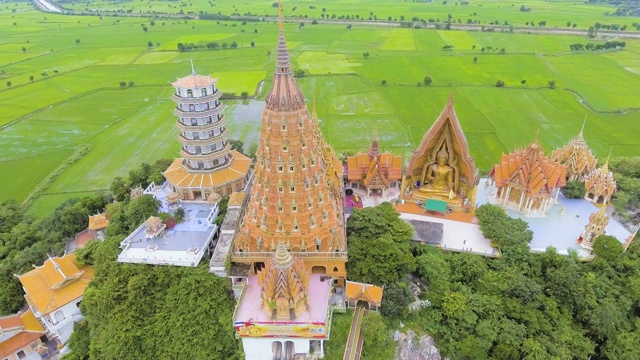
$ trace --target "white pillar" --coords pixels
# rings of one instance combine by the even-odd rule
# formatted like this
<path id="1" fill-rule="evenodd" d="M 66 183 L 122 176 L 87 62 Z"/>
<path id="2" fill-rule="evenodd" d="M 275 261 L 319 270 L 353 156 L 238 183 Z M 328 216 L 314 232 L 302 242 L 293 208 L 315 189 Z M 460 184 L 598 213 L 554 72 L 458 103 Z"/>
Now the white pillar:
<path id="1" fill-rule="evenodd" d="M 324 357 L 323 346 L 324 340 L 320 340 L 321 344 L 320 342 L 320 357 Z"/>
<path id="2" fill-rule="evenodd" d="M 558 196 L 560 192 L 560 188 L 556 188 L 556 192 L 555 201 L 554 199 L 555 203 L 558 203 Z"/>
<path id="3" fill-rule="evenodd" d="M 520 211 L 522 207 L 524 201 L 524 197 L 525 193 L 524 190 L 521 195 L 521 196 L 518 207 L 518 211 Z"/>
<path id="4" fill-rule="evenodd" d="M 506 196 L 504 202 L 505 206 L 508 203 L 510 195 L 511 189 L 511 188 L 510 186 L 507 190 Z"/>

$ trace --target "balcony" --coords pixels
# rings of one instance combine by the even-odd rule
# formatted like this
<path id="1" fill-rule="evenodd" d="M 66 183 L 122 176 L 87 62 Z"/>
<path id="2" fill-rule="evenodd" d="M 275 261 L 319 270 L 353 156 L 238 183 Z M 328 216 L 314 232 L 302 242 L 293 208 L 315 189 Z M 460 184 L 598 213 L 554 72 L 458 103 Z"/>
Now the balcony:
<path id="1" fill-rule="evenodd" d="M 181 118 L 200 118 L 207 117 L 220 114 L 222 113 L 225 107 L 222 103 L 216 108 L 210 109 L 198 111 L 199 110 L 193 111 L 189 111 L 183 110 L 178 107 L 174 108 L 173 114 Z"/>
<path id="2" fill-rule="evenodd" d="M 179 121 L 175 124 L 176 128 L 181 131 L 198 132 L 202 131 L 205 132 L 219 128 L 226 125 L 226 117 L 223 117 L 222 119 L 216 122 L 202 125 L 188 125 L 183 123 Z"/>
<path id="3" fill-rule="evenodd" d="M 172 97 L 173 101 L 184 104 L 196 104 L 210 102 L 217 100 L 221 97 L 221 91 L 217 90 L 212 94 L 201 97 L 181 97 L 175 94 Z"/>
<path id="4" fill-rule="evenodd" d="M 178 140 L 181 144 L 186 145 L 200 146 L 205 145 L 210 145 L 218 141 L 226 140 L 228 133 L 225 131 L 220 134 L 206 139 L 189 139 L 185 137 L 181 134 L 178 135 Z"/>
<path id="5" fill-rule="evenodd" d="M 295 255 L 300 258 L 336 258 L 347 259 L 347 252 L 297 252 L 291 251 L 290 253 Z M 261 259 L 265 260 L 269 258 L 273 255 L 273 252 L 265 251 L 267 252 L 233 252 L 232 255 L 233 257 L 238 259 L 245 258 L 253 260 Z"/>
<path id="6" fill-rule="evenodd" d="M 200 152 L 195 154 L 191 154 L 183 149 L 180 150 L 180 156 L 187 159 L 192 160 L 198 160 L 203 161 L 216 159 L 224 156 L 230 151 L 231 146 L 228 142 L 223 149 L 216 150 L 210 153 L 204 154 Z"/>

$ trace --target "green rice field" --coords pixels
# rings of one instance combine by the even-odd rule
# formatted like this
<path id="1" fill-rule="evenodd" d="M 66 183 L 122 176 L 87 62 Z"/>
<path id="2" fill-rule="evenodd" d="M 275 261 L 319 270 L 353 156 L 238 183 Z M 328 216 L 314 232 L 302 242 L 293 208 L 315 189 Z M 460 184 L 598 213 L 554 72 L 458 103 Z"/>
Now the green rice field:
<path id="1" fill-rule="evenodd" d="M 29 3 L 0 3 L 0 131 L 0 201 L 13 198 L 23 202 L 37 187 L 43 191 L 31 204 L 31 212 L 45 215 L 66 198 L 108 190 L 112 177 L 125 175 L 142 162 L 177 156 L 179 147 L 174 124 L 171 81 L 189 73 L 192 59 L 198 72 L 216 77 L 222 92 L 254 94 L 259 83 L 265 79 L 264 88 L 256 100 L 226 101 L 231 136 L 249 143 L 257 141 L 262 101 L 270 86 L 278 26 L 272 22 L 154 19 L 127 17 L 58 15 L 38 12 Z M 366 149 L 375 130 L 379 133 L 382 147 L 408 157 L 444 106 L 450 93 L 477 165 L 487 171 L 502 153 L 529 144 L 539 130 L 541 143 L 548 150 L 561 145 L 577 134 L 586 115 L 585 138 L 595 153 L 603 158 L 613 146 L 614 157 L 640 154 L 640 40 L 626 39 L 626 49 L 606 52 L 569 52 L 569 44 L 605 41 L 574 36 L 395 28 L 358 25 L 307 25 L 301 28 L 289 22 L 285 28 L 294 68 L 306 71 L 299 82 L 310 102 L 314 92 L 324 134 L 337 151 Z M 512 6 L 504 1 L 488 1 L 463 7 L 431 3 L 387 1 L 389 16 L 416 14 L 426 6 L 433 11 L 471 11 L 490 18 L 488 10 Z M 285 12 L 297 6 L 296 13 L 318 13 L 357 9 L 361 15 L 369 15 L 369 8 L 383 9 L 380 1 L 286 1 Z M 526 16 L 534 17 L 536 7 L 552 9 L 544 13 L 550 23 L 558 6 L 572 6 L 571 16 L 594 20 L 609 8 L 566 2 L 524 2 L 535 9 Z M 238 12 L 276 13 L 269 2 L 237 2 L 217 0 L 213 10 L 225 13 L 236 6 Z M 73 6 L 149 7 L 157 11 L 183 7 L 181 2 L 76 2 Z M 178 52 L 177 43 L 204 44 L 237 42 L 239 48 Z M 210 3 L 194 1 L 191 11 L 199 11 Z M 434 81 L 430 86 L 418 86 L 427 75 Z M 90 149 L 77 160 L 74 156 L 81 147 Z M 516 21 L 521 14 L 503 13 Z M 555 90 L 547 87 L 550 80 L 557 82 Z M 133 86 L 120 87 L 120 82 L 133 82 Z M 497 80 L 504 81 L 505 87 L 496 88 Z M 640 19 L 614 18 L 620 22 Z"/>
<path id="2" fill-rule="evenodd" d="M 294 18 L 337 19 L 348 16 L 356 20 L 382 20 L 409 21 L 414 18 L 437 22 L 445 22 L 450 14 L 454 22 L 465 23 L 469 20 L 482 24 L 497 23 L 502 24 L 506 22 L 519 26 L 545 21 L 548 27 L 565 27 L 567 22 L 576 23 L 578 28 L 587 28 L 597 22 L 608 24 L 631 24 L 634 20 L 627 18 L 617 18 L 605 15 L 616 11 L 615 6 L 600 4 L 589 4 L 581 1 L 563 0 L 540 1 L 530 0 L 519 1 L 491 0 L 461 2 L 456 0 L 439 1 L 369 0 L 285 0 L 285 17 Z M 197 14 L 204 12 L 211 14 L 232 15 L 277 16 L 277 8 L 273 8 L 274 0 L 250 0 L 240 1 L 220 0 L 214 1 L 204 0 L 174 1 L 160 0 L 134 1 L 80 0 L 61 4 L 66 8 L 78 11 L 117 11 L 152 15 L 156 13 L 177 14 Z M 524 6 L 531 11 L 524 12 L 519 9 Z"/>

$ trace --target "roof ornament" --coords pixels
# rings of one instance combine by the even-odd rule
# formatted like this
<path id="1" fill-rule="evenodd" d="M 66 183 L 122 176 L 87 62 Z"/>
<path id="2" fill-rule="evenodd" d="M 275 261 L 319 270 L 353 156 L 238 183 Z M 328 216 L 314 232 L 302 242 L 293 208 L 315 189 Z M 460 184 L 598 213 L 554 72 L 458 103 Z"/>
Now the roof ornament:
<path id="1" fill-rule="evenodd" d="M 583 134 L 583 133 L 586 123 L 588 116 L 588 114 L 586 114 L 583 123 L 582 127 L 579 134 L 581 137 Z"/>
<path id="2" fill-rule="evenodd" d="M 191 66 L 191 75 L 196 75 L 196 72 L 195 72 L 193 60 L 191 58 L 190 62 Z"/>
<path id="3" fill-rule="evenodd" d="M 282 33 L 283 29 L 283 22 L 284 20 L 282 6 L 282 1 L 280 0 L 278 2 L 278 9 L 279 25 L 279 29 Z"/>
<path id="4" fill-rule="evenodd" d="M 52 257 L 48 254 L 47 253 L 48 258 L 53 264 L 56 271 L 60 273 L 64 280 L 67 280 L 67 278 L 63 271 L 61 269 L 58 263 L 56 263 Z"/>

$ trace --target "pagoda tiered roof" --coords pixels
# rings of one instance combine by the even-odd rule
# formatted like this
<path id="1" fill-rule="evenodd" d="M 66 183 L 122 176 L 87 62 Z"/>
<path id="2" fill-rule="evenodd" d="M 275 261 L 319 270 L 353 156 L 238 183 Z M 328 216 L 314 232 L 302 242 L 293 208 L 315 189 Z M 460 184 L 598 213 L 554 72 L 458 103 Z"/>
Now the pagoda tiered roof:
<path id="1" fill-rule="evenodd" d="M 553 151 L 550 158 L 554 161 L 564 164 L 567 169 L 567 174 L 571 180 L 582 180 L 597 167 L 597 160 L 587 145 L 583 135 L 583 130 L 581 130 L 579 134 L 565 145 Z"/>
<path id="2" fill-rule="evenodd" d="M 189 75 L 178 79 L 172 83 L 173 86 L 179 88 L 188 89 L 197 88 L 201 88 L 216 84 L 217 83 L 217 79 L 207 75 L 200 75 L 193 72 Z"/>
<path id="3" fill-rule="evenodd" d="M 503 154 L 499 163 L 495 165 L 492 171 L 492 175 L 498 187 L 502 187 L 506 186 L 510 183 L 517 182 L 524 188 L 529 197 L 542 192 L 550 195 L 555 187 L 563 187 L 566 183 L 566 167 L 558 162 L 552 160 L 544 154 L 536 138 L 532 144 L 527 149 L 520 149 L 506 155 Z"/>
<path id="4" fill-rule="evenodd" d="M 617 184 L 615 180 L 613 172 L 609 170 L 608 164 L 609 160 L 608 158 L 603 166 L 592 171 L 585 178 L 585 188 L 588 194 L 593 194 L 597 197 L 602 196 L 608 201 L 616 191 Z"/>
<path id="5" fill-rule="evenodd" d="M 346 244 L 341 194 L 341 167 L 331 148 L 323 139 L 315 113 L 310 115 L 305 103 L 305 98 L 294 77 L 287 48 L 281 18 L 275 73 L 272 87 L 267 97 L 266 104 L 262 117 L 262 123 L 254 170 L 255 175 L 243 221 L 234 242 L 234 261 L 242 262 L 248 254 L 254 257 L 266 258 L 271 250 L 270 244 L 276 244 L 285 236 L 293 252 L 305 251 L 307 247 L 332 257 L 339 255 L 346 259 Z"/>
<path id="6" fill-rule="evenodd" d="M 363 181 L 366 187 L 376 173 L 381 174 L 381 178 L 387 186 L 389 181 L 396 181 L 402 179 L 402 166 L 403 164 L 401 155 L 395 156 L 391 153 L 384 152 L 380 152 L 378 140 L 375 135 L 367 153 L 360 153 L 347 158 L 347 177 L 349 181 Z"/>
<path id="7" fill-rule="evenodd" d="M 280 241 L 270 261 L 267 262 L 264 269 L 258 273 L 258 277 L 259 283 L 262 288 L 262 297 L 263 309 L 275 319 L 280 319 L 295 320 L 295 316 L 306 310 L 307 306 L 309 281 L 309 276 L 301 260 L 291 255 L 287 249 L 284 241 Z"/>

